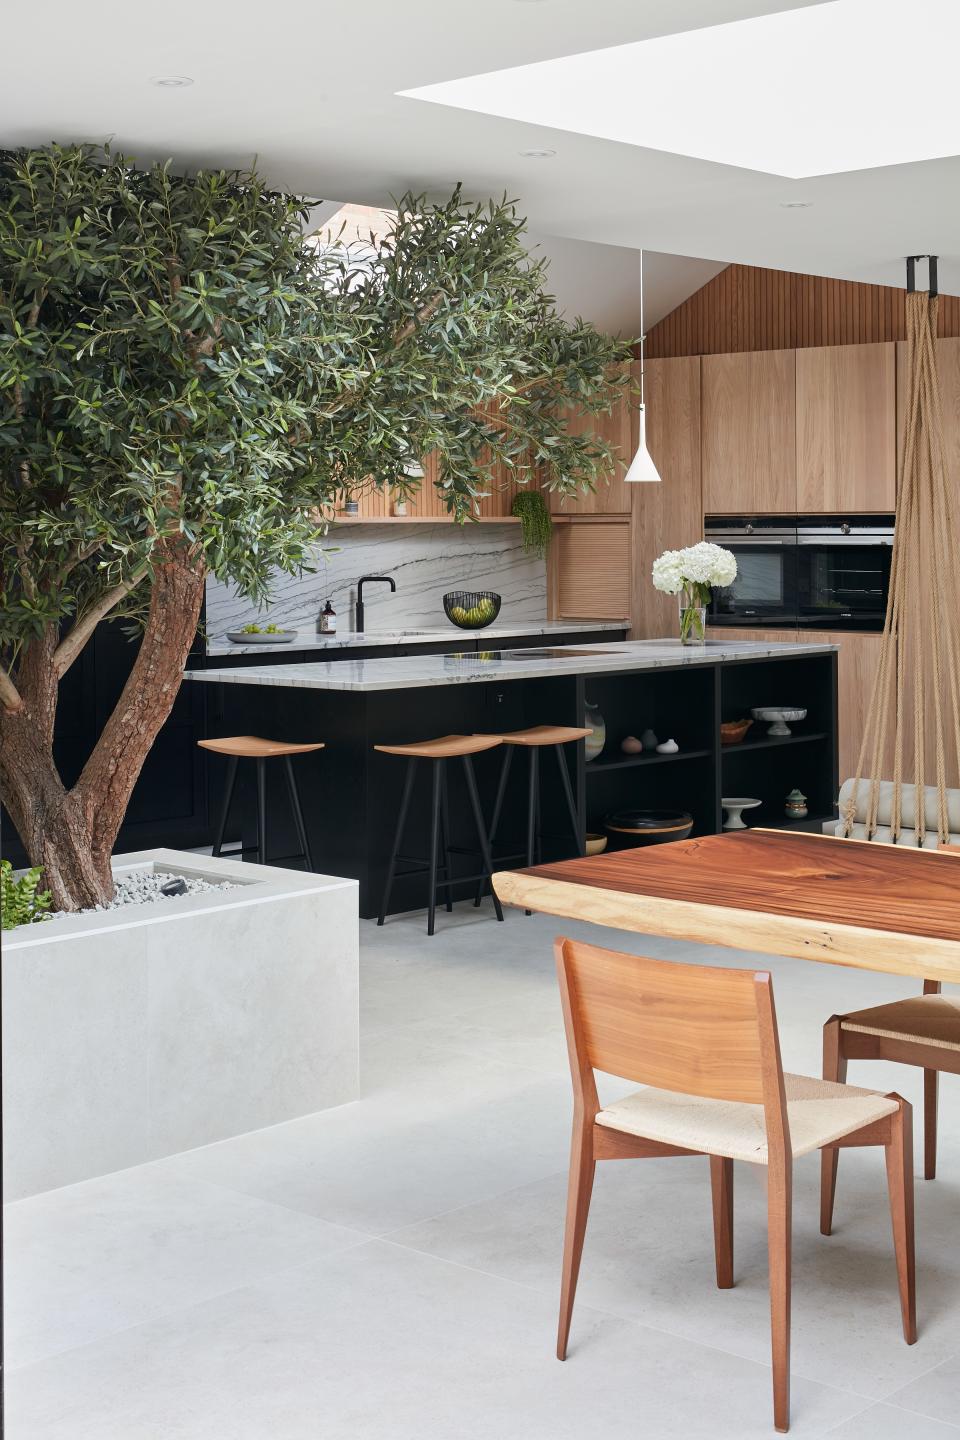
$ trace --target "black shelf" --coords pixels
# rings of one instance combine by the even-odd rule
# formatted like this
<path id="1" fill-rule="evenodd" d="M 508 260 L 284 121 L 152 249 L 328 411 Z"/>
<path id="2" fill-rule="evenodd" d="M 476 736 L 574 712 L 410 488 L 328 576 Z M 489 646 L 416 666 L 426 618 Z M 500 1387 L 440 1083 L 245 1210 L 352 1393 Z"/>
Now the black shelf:
<path id="1" fill-rule="evenodd" d="M 823 824 L 838 818 L 834 810 L 827 813 L 812 813 L 802 819 L 789 820 L 784 817 L 778 820 L 763 823 L 757 822 L 757 828 L 791 831 L 810 831 L 814 833 L 819 833 Z"/>
<path id="2" fill-rule="evenodd" d="M 827 732 L 820 731 L 784 736 L 767 736 L 759 740 L 749 741 L 745 740 L 735 745 L 722 746 L 721 753 L 724 758 L 729 755 L 799 744 L 821 741 L 828 738 Z"/>
<path id="3" fill-rule="evenodd" d="M 709 749 L 695 749 L 662 754 L 656 752 L 625 756 L 616 760 L 603 761 L 599 758 L 586 764 L 585 771 L 587 776 L 630 768 L 643 767 L 691 759 L 700 759 L 709 757 L 713 752 Z"/>

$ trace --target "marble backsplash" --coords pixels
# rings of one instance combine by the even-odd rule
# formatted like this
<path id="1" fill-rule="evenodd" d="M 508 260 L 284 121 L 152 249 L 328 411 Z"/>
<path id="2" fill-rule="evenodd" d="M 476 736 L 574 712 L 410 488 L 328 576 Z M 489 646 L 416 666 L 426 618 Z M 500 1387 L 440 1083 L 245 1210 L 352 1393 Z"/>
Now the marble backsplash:
<path id="1" fill-rule="evenodd" d="M 365 632 L 444 627 L 442 595 L 451 589 L 489 589 L 502 594 L 501 622 L 536 623 L 547 619 L 545 561 L 523 551 L 518 524 L 429 525 L 417 523 L 409 526 L 368 524 L 331 533 L 324 544 L 341 548 L 318 556 L 316 573 L 296 579 L 278 574 L 269 606 L 259 613 L 230 587 L 210 578 L 207 583 L 206 609 L 208 638 L 217 639 L 249 622 L 269 623 L 303 632 L 315 632 L 317 616 L 328 596 L 338 614 L 338 630 L 352 630 L 357 579 L 364 575 L 393 575 L 398 589 L 392 594 L 386 586 L 365 586 Z"/>

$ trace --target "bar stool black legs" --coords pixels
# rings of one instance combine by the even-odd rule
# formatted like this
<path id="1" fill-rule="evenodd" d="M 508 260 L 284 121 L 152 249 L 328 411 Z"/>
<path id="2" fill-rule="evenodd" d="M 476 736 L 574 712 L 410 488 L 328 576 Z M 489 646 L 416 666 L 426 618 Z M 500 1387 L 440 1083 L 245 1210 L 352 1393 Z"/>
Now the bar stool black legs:
<path id="1" fill-rule="evenodd" d="M 443 891 L 446 910 L 452 911 L 452 885 L 476 880 L 489 881 L 492 874 L 492 860 L 471 755 L 479 750 L 491 748 L 500 742 L 489 737 L 451 737 L 442 740 L 407 746 L 376 746 L 380 752 L 406 756 L 407 764 L 393 845 L 386 873 L 384 889 L 377 923 L 382 926 L 386 919 L 395 882 L 416 874 L 427 874 L 428 884 L 427 935 L 434 935 L 438 890 Z M 429 822 L 429 854 L 427 859 L 402 854 L 402 849 L 417 772 L 421 761 L 429 762 L 431 769 L 431 798 Z M 477 835 L 477 847 L 452 846 L 452 838 L 447 770 L 449 760 L 461 760 L 466 791 Z M 449 858 L 455 854 L 476 855 L 478 850 L 483 864 L 482 873 L 453 877 Z M 493 900 L 497 921 L 503 921 L 502 906 L 494 893 Z M 397 873 L 398 864 L 411 867 Z"/>
<path id="2" fill-rule="evenodd" d="M 311 871 L 315 870 L 298 790 L 290 756 L 283 756 L 285 777 L 296 829 L 303 856 L 305 857 L 307 869 Z M 265 835 L 263 841 L 265 852 Z"/>
<path id="3" fill-rule="evenodd" d="M 198 742 L 201 747 L 226 756 L 228 761 L 225 787 L 216 829 L 212 854 L 220 857 L 235 790 L 238 764 L 241 758 L 253 759 L 256 763 L 257 842 L 254 852 L 256 863 L 267 864 L 267 760 L 282 758 L 286 784 L 300 848 L 299 854 L 288 859 L 302 858 L 308 870 L 313 871 L 314 866 L 291 756 L 324 748 L 323 743 L 303 744 L 270 741 L 253 736 L 240 736 Z M 244 855 L 249 848 L 240 847 L 228 853 Z"/>
<path id="4" fill-rule="evenodd" d="M 417 766 L 417 758 L 409 757 L 407 764 L 401 801 L 393 845 L 388 865 L 383 895 L 377 921 L 378 927 L 384 924 L 395 877 L 397 864 L 401 858 L 400 849 L 414 786 Z"/>
<path id="5" fill-rule="evenodd" d="M 239 758 L 234 755 L 228 758 L 226 780 L 212 853 L 215 858 L 221 856 L 226 827 L 234 794 Z"/>
<path id="6" fill-rule="evenodd" d="M 542 857 L 541 751 L 553 750 L 559 771 L 561 791 L 576 853 L 583 855 L 583 837 L 564 749 L 567 744 L 583 738 L 589 731 L 574 727 L 535 726 L 525 730 L 503 733 L 500 737 L 506 747 L 490 825 L 489 839 L 492 850 L 499 831 L 515 748 L 525 748 L 528 755 L 526 848 L 497 858 L 500 864 L 522 860 L 529 866 L 539 863 Z M 480 904 L 484 888 L 482 879 L 475 895 L 475 906 Z"/>

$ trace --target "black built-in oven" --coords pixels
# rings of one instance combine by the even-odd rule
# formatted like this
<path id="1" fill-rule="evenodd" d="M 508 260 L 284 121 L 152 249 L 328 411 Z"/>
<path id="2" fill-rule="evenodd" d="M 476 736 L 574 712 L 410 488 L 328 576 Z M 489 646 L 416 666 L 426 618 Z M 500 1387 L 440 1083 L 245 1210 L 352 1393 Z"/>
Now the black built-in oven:
<path id="1" fill-rule="evenodd" d="M 894 515 L 860 515 L 742 516 L 706 516 L 704 538 L 732 550 L 738 562 L 738 575 L 732 586 L 714 589 L 709 617 L 711 625 L 766 626 L 879 631 L 883 628 L 888 592 L 894 528 Z"/>
<path id="2" fill-rule="evenodd" d="M 732 585 L 713 589 L 708 621 L 711 625 L 762 626 L 797 624 L 797 529 L 791 516 L 707 516 L 705 520 L 705 538 L 732 551 L 737 561 L 738 574 Z"/>
<path id="3" fill-rule="evenodd" d="M 852 515 L 848 516 L 800 516 L 797 534 L 798 616 L 801 627 L 808 628 L 882 631 L 888 596 L 895 518 L 891 515 Z"/>

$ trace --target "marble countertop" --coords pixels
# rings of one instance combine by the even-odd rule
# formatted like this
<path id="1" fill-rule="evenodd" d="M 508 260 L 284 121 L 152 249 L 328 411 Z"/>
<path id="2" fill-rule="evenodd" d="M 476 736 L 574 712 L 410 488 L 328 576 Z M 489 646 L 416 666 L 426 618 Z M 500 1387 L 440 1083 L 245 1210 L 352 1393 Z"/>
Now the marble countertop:
<path id="1" fill-rule="evenodd" d="M 502 682 L 555 676 L 639 671 L 681 665 L 712 664 L 763 658 L 782 658 L 829 653 L 839 648 L 831 643 L 781 643 L 766 641 L 708 641 L 704 646 L 685 646 L 667 639 L 564 647 L 567 653 L 562 656 L 538 656 L 537 650 L 493 651 L 488 659 L 483 652 L 314 662 L 187 671 L 185 677 L 191 681 L 310 689 L 373 692 L 454 684 Z"/>
<path id="2" fill-rule="evenodd" d="M 459 631 L 450 623 L 443 628 L 356 632 L 348 631 L 322 636 L 310 631 L 299 632 L 291 643 L 246 645 L 235 643 L 222 637 L 208 639 L 206 657 L 225 657 L 229 655 L 275 654 L 292 650 L 327 651 L 337 649 L 377 646 L 396 646 L 433 645 L 455 641 L 462 636 L 465 641 L 481 636 L 485 640 L 498 641 L 506 639 L 541 635 L 548 637 L 564 634 L 593 633 L 600 631 L 622 631 L 628 627 L 628 621 L 546 621 L 513 625 L 495 624 L 482 631 Z"/>

